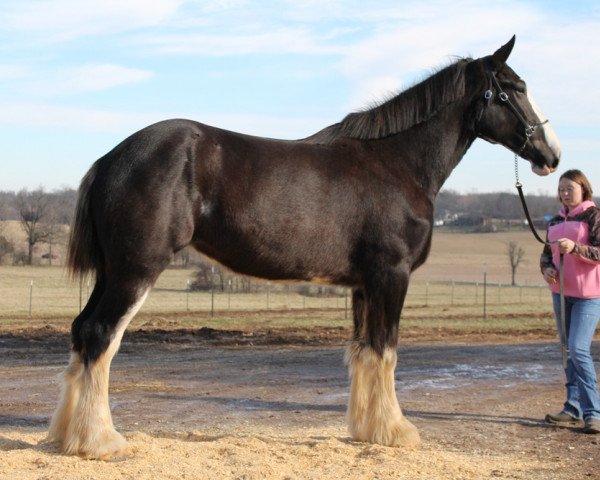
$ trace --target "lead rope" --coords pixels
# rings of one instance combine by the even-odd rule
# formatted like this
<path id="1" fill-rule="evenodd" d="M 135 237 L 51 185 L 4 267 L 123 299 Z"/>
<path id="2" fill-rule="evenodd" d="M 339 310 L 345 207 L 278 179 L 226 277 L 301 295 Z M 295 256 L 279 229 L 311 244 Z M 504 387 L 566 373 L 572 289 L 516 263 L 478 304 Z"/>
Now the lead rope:
<path id="1" fill-rule="evenodd" d="M 569 355 L 569 351 L 568 346 L 565 309 L 564 284 L 563 265 L 564 267 L 564 255 L 560 252 L 559 263 L 559 279 L 560 301 L 560 316 L 559 320 L 560 326 L 560 334 L 562 361 L 563 367 L 566 371 Z M 541 238 L 535 228 L 531 219 L 522 189 L 522 185 L 519 180 L 518 161 L 518 154 L 515 153 L 514 160 L 514 165 L 516 182 L 515 185 L 517 189 L 528 224 L 535 238 L 541 243 L 545 245 L 551 245 Z M 528 136 L 526 142 L 527 144 Z M 523 146 L 521 150 L 525 147 Z"/>

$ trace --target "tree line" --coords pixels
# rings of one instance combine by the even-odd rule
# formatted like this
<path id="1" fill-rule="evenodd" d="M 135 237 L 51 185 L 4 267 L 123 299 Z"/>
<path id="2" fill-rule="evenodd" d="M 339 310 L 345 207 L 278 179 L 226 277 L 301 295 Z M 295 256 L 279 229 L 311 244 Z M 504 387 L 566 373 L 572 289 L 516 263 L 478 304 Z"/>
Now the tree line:
<path id="1" fill-rule="evenodd" d="M 436 199 L 434 215 L 436 219 L 469 218 L 489 218 L 505 220 L 516 220 L 525 218 L 520 200 L 516 192 L 476 193 L 463 194 L 450 190 L 442 190 Z M 553 216 L 557 213 L 560 206 L 557 196 L 543 195 L 526 195 L 527 205 L 533 221 L 541 221 L 548 216 Z"/>

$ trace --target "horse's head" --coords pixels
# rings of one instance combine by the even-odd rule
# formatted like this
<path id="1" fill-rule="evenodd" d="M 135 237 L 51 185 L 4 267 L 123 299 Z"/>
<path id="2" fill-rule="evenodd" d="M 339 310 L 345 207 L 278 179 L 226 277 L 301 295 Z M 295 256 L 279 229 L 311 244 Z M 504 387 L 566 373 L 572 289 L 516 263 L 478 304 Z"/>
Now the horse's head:
<path id="1" fill-rule="evenodd" d="M 514 35 L 510 41 L 497 50 L 493 55 L 478 60 L 483 68 L 487 84 L 486 89 L 482 92 L 484 105 L 477 129 L 478 136 L 492 143 L 500 143 L 531 163 L 532 169 L 537 175 L 547 175 L 557 168 L 560 157 L 560 147 L 558 139 L 546 119 L 533 100 L 524 81 L 506 64 L 515 42 Z"/>

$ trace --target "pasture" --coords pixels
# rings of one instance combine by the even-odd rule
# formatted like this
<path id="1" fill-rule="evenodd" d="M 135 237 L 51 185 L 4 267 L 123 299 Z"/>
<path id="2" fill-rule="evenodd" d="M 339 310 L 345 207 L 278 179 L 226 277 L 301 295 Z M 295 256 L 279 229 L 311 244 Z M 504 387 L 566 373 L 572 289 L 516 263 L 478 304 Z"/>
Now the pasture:
<path id="1" fill-rule="evenodd" d="M 304 296 L 279 283 L 250 294 L 188 292 L 189 270 L 166 270 L 126 334 L 111 373 L 111 405 L 115 423 L 132 445 L 131 457 L 122 462 L 109 463 L 62 456 L 42 442 L 58 395 L 58 376 L 68 361 L 68 326 L 88 293 L 86 284 L 70 283 L 61 267 L 0 267 L 0 447 L 0 478 L 124 479 L 185 478 L 266 479 L 341 478 L 459 479 L 504 478 L 541 479 L 591 479 L 599 467 L 598 440 L 567 428 L 549 427 L 540 422 L 544 414 L 559 407 L 563 397 L 560 358 L 547 290 L 540 288 L 537 261 L 540 248 L 527 231 L 489 234 L 455 234 L 436 232 L 429 262 L 414 274 L 401 324 L 397 377 L 399 402 L 410 419 L 421 429 L 424 444 L 414 452 L 351 441 L 343 420 L 349 385 L 342 355 L 352 329 L 347 296 L 327 297 Z M 513 239 L 527 251 L 516 278 L 520 285 L 511 288 L 506 246 Z M 487 278 L 485 320 L 483 309 L 483 263 Z"/>

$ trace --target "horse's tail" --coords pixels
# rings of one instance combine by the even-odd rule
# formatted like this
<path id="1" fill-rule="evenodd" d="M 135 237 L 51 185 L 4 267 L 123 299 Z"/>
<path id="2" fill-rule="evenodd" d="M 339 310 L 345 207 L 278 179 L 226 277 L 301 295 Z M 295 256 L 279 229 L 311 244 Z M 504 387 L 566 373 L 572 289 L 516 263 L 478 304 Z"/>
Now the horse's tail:
<path id="1" fill-rule="evenodd" d="M 92 187 L 96 178 L 98 167 L 96 162 L 83 178 L 79 187 L 78 196 L 74 219 L 71 226 L 68 250 L 66 262 L 66 266 L 73 278 L 82 278 L 91 273 L 99 274 L 101 266 L 101 251 L 99 247 L 92 215 L 91 200 L 91 195 Z"/>

